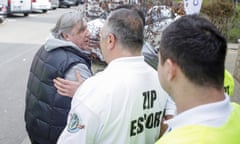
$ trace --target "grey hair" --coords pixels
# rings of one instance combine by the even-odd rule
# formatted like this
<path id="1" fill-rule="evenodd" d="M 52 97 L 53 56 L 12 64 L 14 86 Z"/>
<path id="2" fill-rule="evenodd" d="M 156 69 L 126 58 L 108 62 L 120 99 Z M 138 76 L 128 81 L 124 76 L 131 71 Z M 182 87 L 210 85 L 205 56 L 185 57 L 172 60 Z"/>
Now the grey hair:
<path id="1" fill-rule="evenodd" d="M 116 37 L 119 42 L 120 43 L 126 47 L 130 48 L 133 50 L 137 50 L 135 49 L 141 50 L 143 43 L 143 23 L 141 18 L 136 11 L 123 8 L 122 8 L 112 12 L 107 21 L 107 25 L 105 30 L 105 34 L 108 33 L 113 33 Z"/>
<path id="2" fill-rule="evenodd" d="M 84 15 L 83 16 L 82 12 L 78 11 L 70 11 L 72 12 L 68 12 L 62 15 L 58 20 L 55 26 L 51 31 L 52 34 L 55 38 L 60 39 L 64 39 L 63 34 L 66 33 L 70 33 L 73 27 L 78 23 L 80 23 L 82 27 L 81 29 L 85 29 L 85 27 L 83 27 L 83 23 L 85 22 Z"/>

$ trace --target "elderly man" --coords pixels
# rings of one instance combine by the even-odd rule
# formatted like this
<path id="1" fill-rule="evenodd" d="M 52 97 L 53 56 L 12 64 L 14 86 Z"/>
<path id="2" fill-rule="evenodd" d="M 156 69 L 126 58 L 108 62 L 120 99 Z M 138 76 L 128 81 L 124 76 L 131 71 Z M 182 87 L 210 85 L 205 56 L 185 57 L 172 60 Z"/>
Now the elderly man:
<path id="1" fill-rule="evenodd" d="M 89 44 L 89 33 L 87 29 L 87 25 L 81 13 L 76 11 L 63 14 L 58 20 L 52 31 L 53 38 L 48 39 L 44 45 L 39 49 L 34 58 L 32 64 L 28 81 L 26 96 L 26 103 L 25 116 L 26 128 L 32 144 L 55 144 L 67 121 L 67 117 L 71 104 L 71 97 L 64 97 L 58 93 L 52 80 L 57 77 L 62 77 L 69 80 L 75 81 L 80 78 L 75 78 L 75 70 L 80 71 L 81 75 L 81 79 L 86 79 L 92 75 L 91 68 L 91 62 L 88 55 L 89 51 L 88 42 Z"/>
<path id="2" fill-rule="evenodd" d="M 67 125 L 64 130 L 59 139 L 58 144 L 115 144 L 150 144 L 155 142 L 159 137 L 161 122 L 168 98 L 168 95 L 162 90 L 158 81 L 157 72 L 150 66 L 144 62 L 144 58 L 141 54 L 141 50 L 143 43 L 143 23 L 141 18 L 135 10 L 121 9 L 112 12 L 106 21 L 100 33 L 100 43 L 103 55 L 108 65 L 105 70 L 86 80 L 79 88 L 73 97 L 73 99 Z"/>

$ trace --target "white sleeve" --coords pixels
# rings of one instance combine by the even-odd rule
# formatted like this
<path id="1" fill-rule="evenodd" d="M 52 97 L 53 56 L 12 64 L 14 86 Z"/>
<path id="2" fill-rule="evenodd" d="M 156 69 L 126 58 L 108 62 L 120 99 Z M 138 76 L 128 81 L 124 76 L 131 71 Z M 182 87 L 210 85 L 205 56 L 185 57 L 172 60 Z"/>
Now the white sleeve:
<path id="1" fill-rule="evenodd" d="M 175 103 L 169 95 L 167 99 L 166 108 L 165 107 L 166 111 L 165 109 L 165 115 L 171 115 L 175 116 L 176 114 L 176 104 Z"/>
<path id="2" fill-rule="evenodd" d="M 73 98 L 72 105 L 72 107 L 69 113 L 68 118 L 67 124 L 65 128 L 59 138 L 57 144 L 96 144 L 96 137 L 101 128 L 101 122 L 98 116 L 91 111 L 87 106 L 83 104 L 80 100 L 76 99 Z"/>

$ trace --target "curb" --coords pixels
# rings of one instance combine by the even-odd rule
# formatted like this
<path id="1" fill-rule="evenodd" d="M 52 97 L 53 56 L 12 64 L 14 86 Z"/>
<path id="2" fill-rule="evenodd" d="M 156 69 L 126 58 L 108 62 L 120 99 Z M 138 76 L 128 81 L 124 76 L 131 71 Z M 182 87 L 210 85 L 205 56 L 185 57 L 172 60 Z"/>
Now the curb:
<path id="1" fill-rule="evenodd" d="M 229 49 L 232 49 L 236 50 L 240 47 L 240 43 L 228 43 L 227 46 Z"/>

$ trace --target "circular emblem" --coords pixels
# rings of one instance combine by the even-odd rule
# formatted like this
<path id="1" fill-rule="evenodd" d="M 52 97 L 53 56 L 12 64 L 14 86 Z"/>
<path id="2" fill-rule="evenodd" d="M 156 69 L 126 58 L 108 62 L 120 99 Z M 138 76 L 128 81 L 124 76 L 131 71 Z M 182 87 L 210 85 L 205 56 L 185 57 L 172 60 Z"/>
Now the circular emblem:
<path id="1" fill-rule="evenodd" d="M 69 116 L 71 116 L 68 126 L 67 130 L 69 131 L 67 132 L 74 133 L 75 133 L 79 131 L 81 127 L 80 126 L 81 120 L 78 116 L 78 115 L 74 113 Z"/>

